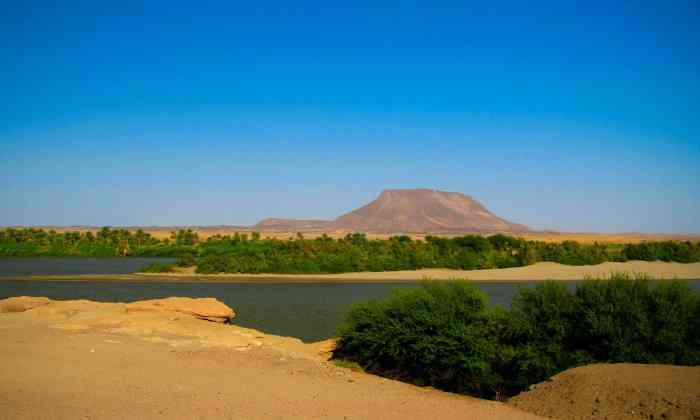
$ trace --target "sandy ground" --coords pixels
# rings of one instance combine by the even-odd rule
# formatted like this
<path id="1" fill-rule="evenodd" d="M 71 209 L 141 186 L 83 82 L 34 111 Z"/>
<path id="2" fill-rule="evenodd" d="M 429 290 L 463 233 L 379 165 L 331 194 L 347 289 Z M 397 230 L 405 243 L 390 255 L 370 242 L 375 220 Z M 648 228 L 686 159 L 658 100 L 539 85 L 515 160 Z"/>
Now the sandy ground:
<path id="1" fill-rule="evenodd" d="M 66 301 L 19 313 L 0 314 L 0 419 L 202 419 L 215 418 L 238 419 L 493 419 L 535 419 L 542 418 L 505 404 L 439 392 L 336 367 L 318 353 L 322 345 L 302 343 L 295 339 L 265 335 L 253 330 L 199 320 L 189 316 L 146 312 L 126 313 L 122 304 L 100 304 L 84 301 Z"/>
<path id="2" fill-rule="evenodd" d="M 617 364 L 595 364 L 567 370 L 535 386 L 531 390 L 511 399 L 510 404 L 528 411 L 552 418 L 581 420 L 586 419 L 606 419 L 611 420 L 634 419 L 700 419 L 700 367 L 692 367 L 661 365 Z"/>
<path id="3" fill-rule="evenodd" d="M 549 242 L 561 242 L 567 240 L 577 241 L 581 243 L 638 243 L 644 241 L 687 240 L 700 241 L 700 234 L 667 234 L 621 233 L 587 233 L 539 231 L 522 233 L 506 233 L 506 234 L 530 240 Z M 169 238 L 172 231 L 180 229 L 191 229 L 197 232 L 201 240 L 216 235 L 232 235 L 236 233 L 249 234 L 254 231 L 249 228 L 230 226 L 194 226 L 192 227 L 142 227 L 143 231 L 159 239 Z M 302 232 L 305 238 L 315 238 L 324 234 L 337 239 L 353 232 L 340 230 L 326 232 L 314 231 Z M 297 232 L 260 231 L 261 236 L 265 238 L 289 239 L 297 237 Z M 100 228 L 88 227 L 60 227 L 44 226 L 45 230 L 52 229 L 58 232 L 73 231 L 79 231 L 84 232 L 88 231 L 97 232 Z M 367 233 L 368 239 L 385 239 L 403 233 Z M 408 233 L 407 235 L 415 239 L 423 239 L 430 234 L 420 233 Z M 453 237 L 470 233 L 468 232 L 452 234 L 436 234 L 435 236 Z M 126 228 L 134 231 L 138 228 Z"/>
<path id="4" fill-rule="evenodd" d="M 639 273 L 646 274 L 658 279 L 700 279 L 700 263 L 683 264 L 662 262 L 629 261 L 622 263 L 609 262 L 591 266 L 571 266 L 546 262 L 523 267 L 464 271 L 444 269 L 427 269 L 411 271 L 367 272 L 332 274 L 227 274 L 205 275 L 195 274 L 193 268 L 182 270 L 176 273 L 143 273 L 123 275 L 67 275 L 8 277 L 2 278 L 15 280 L 88 281 L 123 281 L 208 282 L 255 283 L 262 282 L 293 283 L 328 282 L 357 283 L 375 283 L 420 281 L 427 278 L 439 280 L 462 279 L 478 282 L 510 282 L 556 280 L 569 281 L 581 280 L 589 276 L 596 277 L 606 277 L 615 272 Z"/>
<path id="5" fill-rule="evenodd" d="M 591 266 L 571 266 L 548 262 L 537 263 L 529 266 L 500 269 L 468 270 L 428 269 L 405 271 L 371 272 L 364 272 L 318 275 L 314 274 L 300 275 L 261 274 L 257 275 L 241 274 L 228 274 L 211 276 L 231 279 L 260 278 L 280 280 L 292 280 L 317 279 L 331 281 L 363 281 L 374 282 L 397 281 L 419 281 L 427 278 L 434 279 L 466 279 L 472 281 L 486 282 L 491 281 L 532 281 L 555 280 L 579 280 L 589 277 L 606 277 L 615 272 L 640 273 L 649 275 L 659 279 L 700 279 L 700 263 L 684 264 L 678 263 L 635 261 L 629 261 L 624 263 L 608 262 Z M 188 272 L 168 274 L 173 277 L 185 277 L 194 275 L 192 269 Z"/>

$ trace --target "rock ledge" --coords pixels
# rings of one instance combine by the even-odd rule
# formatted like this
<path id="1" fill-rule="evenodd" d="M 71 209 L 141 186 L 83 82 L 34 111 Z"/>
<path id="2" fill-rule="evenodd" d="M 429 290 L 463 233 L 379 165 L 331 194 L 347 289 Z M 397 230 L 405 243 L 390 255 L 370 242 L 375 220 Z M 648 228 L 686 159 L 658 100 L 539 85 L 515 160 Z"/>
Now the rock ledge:
<path id="1" fill-rule="evenodd" d="M 5 313 L 24 312 L 50 303 L 50 299 L 46 297 L 40 297 L 21 296 L 17 297 L 13 297 L 0 300 L 0 313 Z"/>
<path id="2" fill-rule="evenodd" d="M 229 307 L 215 298 L 168 297 L 163 299 L 146 300 L 130 303 L 126 305 L 126 313 L 136 311 L 169 311 L 182 313 L 194 316 L 201 319 L 217 322 L 228 323 L 235 317 L 235 312 Z"/>
<path id="3" fill-rule="evenodd" d="M 167 297 L 169 298 L 138 301 L 125 304 L 126 313 L 147 311 L 170 312 L 175 312 L 190 315 L 200 319 L 228 324 L 235 316 L 234 310 L 215 298 Z M 45 297 L 38 297 L 20 296 L 0 300 L 0 313 L 16 313 L 29 311 L 33 309 L 45 306 L 53 307 L 52 304 L 59 302 L 66 304 L 79 305 L 92 307 L 101 305 L 99 302 L 81 301 L 53 301 Z"/>

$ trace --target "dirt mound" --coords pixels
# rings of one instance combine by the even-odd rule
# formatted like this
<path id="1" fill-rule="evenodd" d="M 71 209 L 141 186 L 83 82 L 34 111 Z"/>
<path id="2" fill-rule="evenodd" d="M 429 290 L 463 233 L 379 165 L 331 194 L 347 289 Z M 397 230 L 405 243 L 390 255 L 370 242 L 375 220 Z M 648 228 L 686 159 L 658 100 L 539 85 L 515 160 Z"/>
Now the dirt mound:
<path id="1" fill-rule="evenodd" d="M 594 364 L 565 371 L 511 399 L 509 403 L 523 410 L 547 417 L 561 419 L 700 419 L 700 367 L 693 367 L 662 365 L 616 364 Z"/>

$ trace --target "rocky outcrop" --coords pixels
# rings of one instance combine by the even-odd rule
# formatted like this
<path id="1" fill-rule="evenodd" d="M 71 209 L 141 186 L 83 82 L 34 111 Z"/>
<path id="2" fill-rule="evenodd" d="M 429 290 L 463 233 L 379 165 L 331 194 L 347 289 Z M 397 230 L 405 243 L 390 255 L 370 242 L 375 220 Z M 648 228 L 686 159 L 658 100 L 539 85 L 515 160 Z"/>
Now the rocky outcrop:
<path id="1" fill-rule="evenodd" d="M 235 312 L 229 307 L 215 298 L 168 297 L 170 298 L 139 301 L 127 304 L 126 309 L 127 313 L 137 311 L 168 311 L 182 313 L 194 316 L 200 319 L 217 322 L 228 323 L 235 317 Z"/>
<path id="2" fill-rule="evenodd" d="M 50 299 L 46 297 L 40 297 L 20 296 L 0 300 L 0 313 L 24 312 L 50 303 Z"/>
<path id="3" fill-rule="evenodd" d="M 0 332 L 18 329 L 48 327 L 50 331 L 77 332 L 84 333 L 97 332 L 102 335 L 113 335 L 110 342 L 121 342 L 123 337 L 132 337 L 151 342 L 164 343 L 176 348 L 185 349 L 222 348 L 243 351 L 263 348 L 283 353 L 285 357 L 294 357 L 321 360 L 320 350 L 295 338 L 270 335 L 233 324 L 223 325 L 235 316 L 234 310 L 214 298 L 193 298 L 179 297 L 123 303 L 96 302 L 87 300 L 51 300 L 44 298 L 21 297 L 0 300 L 0 308 L 9 307 L 13 313 L 0 314 Z"/>
<path id="4" fill-rule="evenodd" d="M 199 319 L 223 323 L 229 323 L 235 316 L 235 311 L 215 298 L 169 297 L 162 299 L 146 300 L 123 304 L 126 313 L 155 311 L 160 312 L 174 312 L 189 315 Z M 37 297 L 21 296 L 0 300 L 0 313 L 23 312 L 42 307 L 41 313 L 60 313 L 64 315 L 70 315 L 75 313 L 95 310 L 105 306 L 118 305 L 83 300 L 67 301 L 62 304 L 45 297 Z"/>

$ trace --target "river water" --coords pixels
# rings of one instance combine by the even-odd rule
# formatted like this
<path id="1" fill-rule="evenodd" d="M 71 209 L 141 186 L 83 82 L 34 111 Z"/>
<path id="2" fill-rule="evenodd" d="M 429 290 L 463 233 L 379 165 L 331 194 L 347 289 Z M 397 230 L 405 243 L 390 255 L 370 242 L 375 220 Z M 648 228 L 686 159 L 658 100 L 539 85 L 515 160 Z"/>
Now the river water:
<path id="1" fill-rule="evenodd" d="M 272 334 L 296 337 L 308 342 L 333 337 L 338 326 L 352 303 L 386 297 L 394 288 L 413 288 L 419 285 L 415 283 L 322 283 L 300 284 L 264 283 L 171 283 L 159 282 L 39 281 L 3 280 L 2 277 L 35 274 L 121 274 L 135 271 L 155 261 L 164 261 L 164 259 L 128 258 L 0 258 L 0 298 L 23 295 L 44 296 L 54 299 L 87 299 L 97 301 L 118 301 L 123 302 L 172 296 L 211 297 L 217 298 L 234 309 L 237 315 L 233 323 Z M 509 306 L 519 287 L 531 287 L 535 282 L 515 283 L 476 283 L 488 296 L 492 303 Z M 689 282 L 695 290 L 700 290 L 700 280 Z M 576 282 L 568 282 L 567 286 L 575 288 Z"/>
<path id="2" fill-rule="evenodd" d="M 74 274 L 78 275 L 91 274 L 126 274 L 136 272 L 153 263 L 171 263 L 176 261 L 172 258 L 106 257 L 97 258 L 81 257 L 33 257 L 29 258 L 4 257 L 0 259 L 0 277 L 36 275 L 69 275 Z"/>

